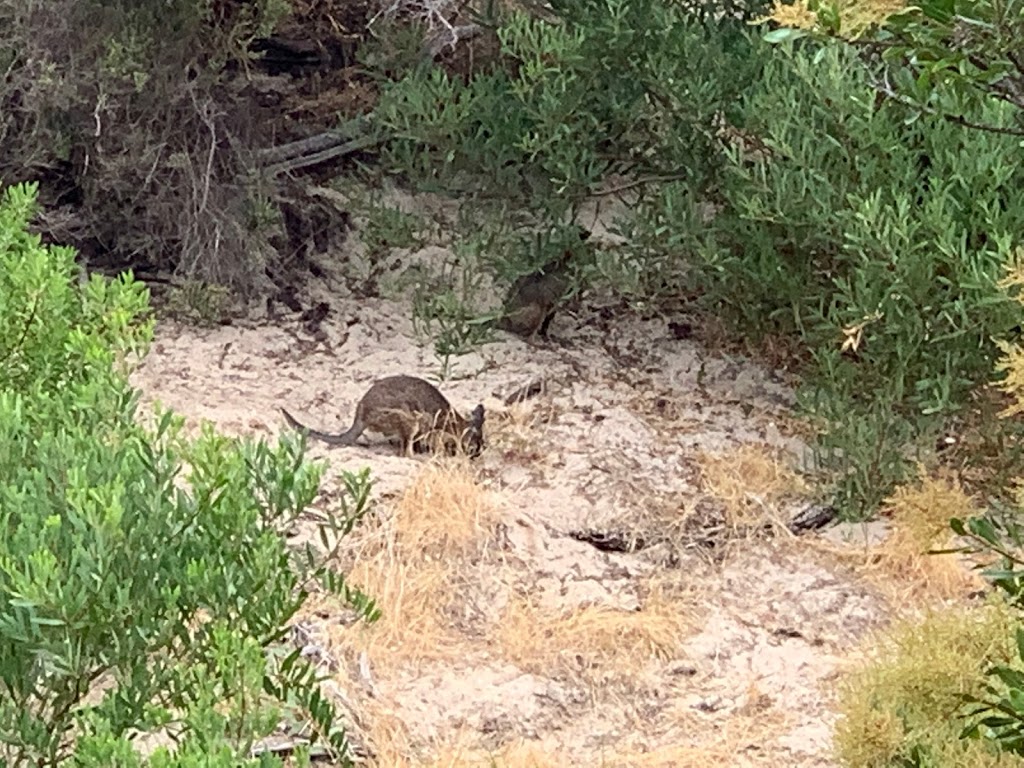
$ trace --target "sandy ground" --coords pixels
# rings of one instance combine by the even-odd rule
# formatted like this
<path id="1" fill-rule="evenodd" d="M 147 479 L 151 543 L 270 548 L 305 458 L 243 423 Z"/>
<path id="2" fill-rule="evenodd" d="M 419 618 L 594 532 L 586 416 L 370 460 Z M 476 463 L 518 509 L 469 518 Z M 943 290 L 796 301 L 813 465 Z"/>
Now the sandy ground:
<path id="1" fill-rule="evenodd" d="M 832 697 L 837 671 L 865 633 L 888 620 L 887 605 L 816 534 L 767 536 L 755 523 L 788 517 L 800 504 L 789 466 L 798 466 L 806 450 L 791 425 L 792 392 L 781 374 L 707 351 L 672 332 L 667 319 L 612 317 L 591 304 L 556 317 L 551 344 L 531 344 L 507 334 L 456 361 L 451 377 L 441 382 L 432 348 L 414 335 L 409 304 L 400 297 L 355 300 L 338 294 L 336 284 L 310 286 L 307 300 L 330 300 L 332 311 L 322 325 L 327 341 L 313 339 L 295 317 L 201 330 L 162 321 L 151 353 L 133 377 L 148 402 L 158 400 L 196 423 L 206 418 L 227 434 L 273 438 L 285 428 L 279 407 L 328 432 L 348 428 L 357 401 L 375 378 L 402 372 L 432 379 L 464 415 L 481 401 L 487 409 L 487 449 L 472 465 L 426 456 L 405 459 L 381 437 L 367 434 L 356 448 L 332 448 L 313 442 L 309 455 L 329 461 L 321 505 L 337 499 L 339 471 L 371 467 L 375 482 L 373 520 L 355 534 L 339 565 L 382 603 L 382 627 L 361 629 L 339 623 L 338 606 L 323 598 L 302 618 L 305 636 L 333 674 L 333 691 L 349 715 L 352 740 L 374 765 L 631 766 L 831 766 Z M 572 535 L 590 530 L 640 536 L 643 546 L 635 552 L 606 552 Z M 545 393 L 508 407 L 503 398 L 535 378 L 545 380 Z"/>

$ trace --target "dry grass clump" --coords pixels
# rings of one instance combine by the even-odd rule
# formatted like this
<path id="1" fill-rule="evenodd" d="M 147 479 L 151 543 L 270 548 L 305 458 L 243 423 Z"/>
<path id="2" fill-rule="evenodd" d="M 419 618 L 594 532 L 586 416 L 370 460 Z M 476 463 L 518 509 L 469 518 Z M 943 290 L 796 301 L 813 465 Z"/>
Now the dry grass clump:
<path id="1" fill-rule="evenodd" d="M 373 625 L 339 630 L 335 639 L 342 645 L 369 652 L 376 666 L 389 668 L 409 661 L 457 657 L 464 653 L 465 640 L 460 624 L 484 590 L 498 588 L 494 562 L 488 563 L 490 537 L 498 513 L 488 492 L 476 484 L 467 462 L 428 463 L 396 503 L 393 514 L 372 537 L 363 542 L 346 579 L 376 600 L 383 616 Z"/>
<path id="2" fill-rule="evenodd" d="M 653 659 L 669 659 L 677 655 L 690 627 L 688 603 L 659 588 L 651 591 L 638 611 L 628 611 L 604 605 L 585 605 L 557 610 L 539 606 L 523 596 L 509 602 L 503 613 L 495 638 L 503 657 L 530 672 L 551 676 L 556 670 L 566 673 L 578 673 L 582 670 L 607 675 L 610 670 L 617 676 L 633 678 Z"/>
<path id="3" fill-rule="evenodd" d="M 750 766 L 771 764 L 765 757 L 771 753 L 768 747 L 772 740 L 782 732 L 785 720 L 778 711 L 736 716 L 711 728 L 707 720 L 695 715 L 690 709 L 672 733 L 657 737 L 662 746 L 646 747 L 636 744 L 618 744 L 607 764 L 629 768 L 704 768 L 708 766 Z M 645 737 L 631 737 L 626 742 L 641 742 Z"/>
<path id="4" fill-rule="evenodd" d="M 606 765 L 627 768 L 703 768 L 707 766 L 727 766 L 794 765 L 785 750 L 774 751 L 773 743 L 792 725 L 793 717 L 786 709 L 785 701 L 774 701 L 753 682 L 741 696 L 742 704 L 732 710 L 728 718 L 722 719 L 693 705 L 693 700 L 677 699 L 658 717 L 654 728 L 649 716 L 637 713 L 624 729 L 624 736 L 605 753 Z"/>
<path id="5" fill-rule="evenodd" d="M 904 598 L 933 597 L 943 599 L 956 597 L 982 586 L 981 577 L 966 568 L 962 558 L 955 554 L 928 554 L 934 550 L 946 549 L 954 544 L 955 535 L 948 524 L 951 518 L 968 518 L 977 513 L 974 503 L 956 480 L 927 476 L 923 473 L 915 482 L 898 487 L 884 502 L 883 513 L 891 519 L 893 532 L 876 550 L 873 572 L 880 586 L 889 590 L 897 589 Z"/>
<path id="6" fill-rule="evenodd" d="M 731 452 L 720 454 L 704 453 L 698 457 L 704 489 L 724 506 L 727 526 L 734 531 L 758 527 L 777 518 L 777 509 L 780 502 L 805 490 L 805 484 L 798 474 L 786 463 L 780 460 L 777 452 L 763 445 L 744 445 Z"/>
<path id="7" fill-rule="evenodd" d="M 520 739 L 491 750 L 472 746 L 471 742 L 479 740 L 475 735 L 463 734 L 452 744 L 440 747 L 431 759 L 414 763 L 401 762 L 394 764 L 400 768 L 467 768 L 562 768 L 576 764 L 570 756 L 555 746 Z"/>
<path id="8" fill-rule="evenodd" d="M 834 744 L 841 765 L 857 768 L 900 764 L 917 750 L 926 760 L 921 764 L 981 768 L 1020 764 L 998 753 L 988 743 L 958 739 L 964 723 L 957 718 L 961 694 L 979 694 L 985 681 L 983 670 L 988 664 L 1008 662 L 1014 655 L 1014 632 L 1017 622 L 1015 613 L 1003 604 L 994 602 L 982 608 L 933 611 L 920 620 L 903 620 L 875 641 L 871 658 L 860 667 L 848 671 L 840 687 L 839 708 L 842 717 L 836 725 Z"/>
<path id="9" fill-rule="evenodd" d="M 551 460 L 550 453 L 539 448 L 550 424 L 557 420 L 558 410 L 549 398 L 543 396 L 537 399 L 514 402 L 506 406 L 500 406 L 490 411 L 488 437 L 493 448 L 500 452 L 504 461 L 530 466 L 535 465 L 542 466 Z"/>

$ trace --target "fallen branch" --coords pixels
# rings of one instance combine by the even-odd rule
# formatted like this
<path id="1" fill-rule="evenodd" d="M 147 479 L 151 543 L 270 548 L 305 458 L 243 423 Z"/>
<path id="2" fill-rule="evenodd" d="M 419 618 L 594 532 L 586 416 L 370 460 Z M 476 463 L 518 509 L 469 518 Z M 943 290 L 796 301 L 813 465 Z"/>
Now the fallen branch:
<path id="1" fill-rule="evenodd" d="M 379 136 L 364 136 L 344 143 L 335 145 L 321 151 L 306 155 L 301 155 L 268 166 L 264 166 L 262 170 L 269 175 L 276 175 L 319 164 L 381 143 L 387 137 Z M 317 137 L 310 137 L 316 139 L 325 135 L 321 134 Z"/>

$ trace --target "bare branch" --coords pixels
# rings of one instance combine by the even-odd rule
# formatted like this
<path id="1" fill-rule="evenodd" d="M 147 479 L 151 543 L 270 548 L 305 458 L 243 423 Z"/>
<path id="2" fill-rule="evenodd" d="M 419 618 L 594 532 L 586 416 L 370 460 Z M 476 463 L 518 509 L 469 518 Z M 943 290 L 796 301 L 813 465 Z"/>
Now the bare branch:
<path id="1" fill-rule="evenodd" d="M 903 105 L 933 116 L 937 116 L 950 122 L 964 127 L 1003 135 L 1024 136 L 1024 130 L 978 123 L 967 119 L 962 116 L 940 111 L 931 107 L 916 103 L 893 90 L 889 85 L 877 82 L 872 83 L 872 87 L 884 96 Z"/>

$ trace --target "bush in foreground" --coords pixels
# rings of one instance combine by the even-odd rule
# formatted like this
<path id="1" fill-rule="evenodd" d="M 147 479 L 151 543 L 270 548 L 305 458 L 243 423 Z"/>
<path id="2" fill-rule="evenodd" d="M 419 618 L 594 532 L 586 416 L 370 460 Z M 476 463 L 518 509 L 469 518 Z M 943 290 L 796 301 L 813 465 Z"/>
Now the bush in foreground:
<path id="1" fill-rule="evenodd" d="M 129 277 L 77 284 L 72 250 L 42 246 L 25 228 L 34 210 L 35 186 L 10 187 L 0 203 L 0 531 L 0 763 L 7 766 L 102 765 L 280 765 L 274 757 L 252 758 L 252 747 L 275 728 L 285 707 L 311 722 L 312 733 L 345 762 L 345 732 L 335 729 L 333 707 L 321 697 L 313 671 L 305 659 L 283 647 L 288 622 L 302 605 L 313 579 L 344 595 L 362 616 L 373 616 L 374 606 L 326 568 L 326 556 L 309 549 L 297 555 L 289 551 L 281 532 L 315 497 L 323 468 L 304 462 L 301 443 L 239 442 L 220 437 L 207 427 L 194 442 L 182 438 L 182 420 L 164 411 L 150 430 L 135 422 L 138 397 L 124 376 L 151 336 L 146 291 Z M 347 477 L 350 505 L 323 532 L 325 544 L 345 533 L 366 510 L 369 486 L 366 474 Z M 132 741 L 147 734 L 170 738 L 177 748 L 138 756 Z"/>
<path id="2" fill-rule="evenodd" d="M 841 764 L 850 768 L 879 768 L 883 766 L 961 766 L 965 768 L 987 768 L 1015 764 L 990 743 L 961 740 L 960 735 L 965 721 L 952 716 L 959 711 L 963 695 L 979 695 L 984 689 L 986 664 L 1004 662 L 1011 657 L 1015 614 L 1004 605 L 994 605 L 981 610 L 961 610 L 932 614 L 922 621 L 907 621 L 890 629 L 880 642 L 876 655 L 866 664 L 847 676 L 840 689 L 839 706 L 841 717 L 835 729 L 835 751 Z"/>

